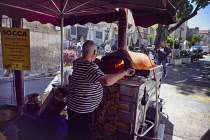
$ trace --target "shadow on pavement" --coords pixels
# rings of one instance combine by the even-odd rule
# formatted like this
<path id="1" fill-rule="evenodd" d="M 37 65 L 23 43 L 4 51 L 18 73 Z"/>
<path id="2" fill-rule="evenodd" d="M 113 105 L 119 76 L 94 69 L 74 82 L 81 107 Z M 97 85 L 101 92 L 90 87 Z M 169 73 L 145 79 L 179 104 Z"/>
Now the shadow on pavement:
<path id="1" fill-rule="evenodd" d="M 209 140 L 210 138 L 210 128 L 204 135 L 201 139 L 202 140 Z"/>
<path id="2" fill-rule="evenodd" d="M 210 86 L 209 88 L 210 82 L 210 61 L 200 60 L 202 61 L 195 62 L 188 64 L 176 65 L 171 65 L 167 66 L 167 77 L 165 78 L 163 78 L 163 83 L 169 84 L 172 85 L 177 86 L 177 92 L 182 93 L 180 94 L 191 95 L 199 93 L 197 92 L 204 94 L 202 95 L 210 96 Z"/>
<path id="3" fill-rule="evenodd" d="M 164 135 L 165 133 L 164 140 L 172 140 L 173 138 L 173 134 L 174 126 L 169 120 L 169 116 L 166 114 L 160 114 L 160 119 L 161 117 L 160 123 L 165 125 L 165 130 Z"/>

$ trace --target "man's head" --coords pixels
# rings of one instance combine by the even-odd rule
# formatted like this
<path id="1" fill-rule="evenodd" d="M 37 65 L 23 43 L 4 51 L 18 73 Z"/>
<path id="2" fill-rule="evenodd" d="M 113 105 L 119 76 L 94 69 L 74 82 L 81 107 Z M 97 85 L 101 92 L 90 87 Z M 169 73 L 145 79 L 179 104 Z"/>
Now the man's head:
<path id="1" fill-rule="evenodd" d="M 94 61 L 96 59 L 97 53 L 97 48 L 96 44 L 92 41 L 90 40 L 89 40 L 85 41 L 85 43 L 83 45 L 82 53 L 84 57 L 87 57 L 91 59 L 91 61 Z"/>
<path id="2" fill-rule="evenodd" d="M 161 47 L 165 48 L 164 47 L 166 46 L 165 42 L 161 42 Z"/>

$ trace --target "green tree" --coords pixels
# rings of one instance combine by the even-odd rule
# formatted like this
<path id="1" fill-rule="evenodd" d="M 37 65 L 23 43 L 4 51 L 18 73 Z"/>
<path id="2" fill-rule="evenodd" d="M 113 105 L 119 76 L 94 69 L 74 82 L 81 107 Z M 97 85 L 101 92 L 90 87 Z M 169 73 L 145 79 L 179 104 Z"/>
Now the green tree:
<path id="1" fill-rule="evenodd" d="M 149 34 L 148 36 L 150 43 L 151 46 L 153 44 L 154 36 L 153 34 Z"/>
<path id="2" fill-rule="evenodd" d="M 192 35 L 191 39 L 191 43 L 193 46 L 197 44 L 196 43 L 200 41 L 201 39 L 199 35 Z"/>
<path id="3" fill-rule="evenodd" d="M 174 38 L 170 37 L 167 37 L 167 41 L 165 42 L 167 42 L 167 46 L 171 49 L 173 49 L 173 46 L 175 42 Z"/>
<path id="4" fill-rule="evenodd" d="M 158 24 L 155 24 L 151 26 L 153 29 L 157 30 L 158 26 Z"/>
<path id="5" fill-rule="evenodd" d="M 174 0 L 174 2 L 172 1 L 173 4 L 176 8 L 177 17 L 179 20 L 175 26 L 169 28 L 169 25 L 158 24 L 157 33 L 155 40 L 155 46 L 159 46 L 160 42 L 165 41 L 167 36 L 177 29 L 178 28 L 185 22 L 192 18 L 192 17 L 196 16 L 198 11 L 201 9 L 206 7 L 210 2 L 209 0 L 190 0 L 192 1 L 186 0 L 178 0 L 176 1 Z M 195 7 L 193 7 L 192 3 L 195 3 Z"/>

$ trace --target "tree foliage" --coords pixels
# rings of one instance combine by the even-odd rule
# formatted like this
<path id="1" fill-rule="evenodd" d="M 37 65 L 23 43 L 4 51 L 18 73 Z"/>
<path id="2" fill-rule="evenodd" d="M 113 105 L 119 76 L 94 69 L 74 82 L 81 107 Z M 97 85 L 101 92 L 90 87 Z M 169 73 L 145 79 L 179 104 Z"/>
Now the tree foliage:
<path id="1" fill-rule="evenodd" d="M 191 42 L 193 46 L 197 44 L 196 43 L 200 41 L 201 39 L 199 35 L 192 35 L 191 40 Z"/>
<path id="2" fill-rule="evenodd" d="M 175 42 L 174 38 L 170 37 L 167 37 L 167 42 L 166 40 L 167 44 L 167 48 L 168 47 L 171 49 L 173 49 L 174 42 Z"/>
<path id="3" fill-rule="evenodd" d="M 155 24 L 151 26 L 153 29 L 157 30 L 158 26 L 158 24 Z"/>
<path id="4" fill-rule="evenodd" d="M 148 36 L 150 43 L 151 46 L 153 44 L 154 36 L 153 34 L 149 34 Z"/>
<path id="5" fill-rule="evenodd" d="M 198 10 L 199 10 L 206 7 L 210 2 L 209 0 L 190 0 L 192 1 L 186 0 L 177 0 L 176 3 L 172 3 L 175 5 L 176 9 L 177 16 L 178 20 L 177 24 L 174 26 L 169 28 L 169 26 L 167 25 L 158 24 L 157 33 L 157 35 L 155 41 L 155 46 L 157 46 L 164 40 L 166 40 L 166 36 L 169 34 L 170 34 L 178 28 L 185 22 L 197 15 Z M 195 7 L 193 7 L 193 2 L 195 5 Z M 165 34 L 166 32 L 167 30 L 167 34 Z"/>

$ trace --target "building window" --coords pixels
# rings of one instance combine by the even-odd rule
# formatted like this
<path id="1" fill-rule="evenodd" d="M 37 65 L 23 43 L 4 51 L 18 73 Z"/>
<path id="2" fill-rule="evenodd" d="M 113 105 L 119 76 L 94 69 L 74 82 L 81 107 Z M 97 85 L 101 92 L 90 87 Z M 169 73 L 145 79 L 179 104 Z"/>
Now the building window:
<path id="1" fill-rule="evenodd" d="M 77 26 L 77 39 L 79 39 L 81 38 L 82 35 L 85 41 L 87 38 L 88 28 L 84 26 Z"/>
<path id="2" fill-rule="evenodd" d="M 210 38 L 208 41 L 208 44 L 210 44 Z"/>
<path id="3" fill-rule="evenodd" d="M 71 29 L 71 35 L 75 35 L 76 37 L 76 27 L 72 26 Z"/>
<path id="4" fill-rule="evenodd" d="M 204 35 L 199 36 L 202 38 L 204 38 Z"/>
<path id="5" fill-rule="evenodd" d="M 98 39 L 102 39 L 102 32 L 98 31 L 96 31 L 96 38 Z"/>
<path id="6" fill-rule="evenodd" d="M 207 36 L 210 38 L 210 35 Z"/>

